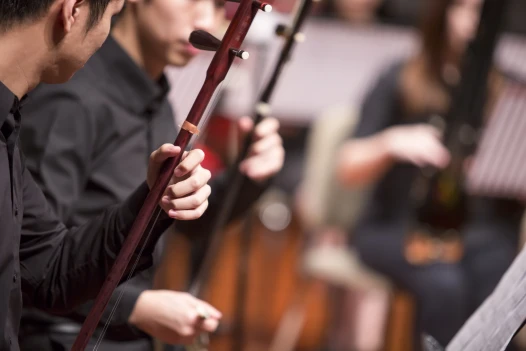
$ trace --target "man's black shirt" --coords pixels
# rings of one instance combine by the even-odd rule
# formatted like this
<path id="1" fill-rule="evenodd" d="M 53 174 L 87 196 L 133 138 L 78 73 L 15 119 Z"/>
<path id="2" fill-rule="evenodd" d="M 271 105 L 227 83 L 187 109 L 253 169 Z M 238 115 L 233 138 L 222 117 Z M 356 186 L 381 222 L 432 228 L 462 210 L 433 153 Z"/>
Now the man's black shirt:
<path id="1" fill-rule="evenodd" d="M 96 296 L 123 242 L 126 235 L 148 192 L 148 188 L 144 182 L 137 189 L 126 201 L 119 206 L 111 207 L 80 227 L 69 229 L 59 220 L 25 166 L 19 147 L 19 130 L 21 121 L 20 102 L 4 84 L 0 83 L 0 327 L 3 334 L 0 338 L 0 350 L 18 350 L 17 337 L 22 304 L 54 312 L 65 312 L 83 302 Z M 147 250 L 141 259 L 141 268 L 146 268 L 152 264 L 151 250 Z M 158 226 L 156 232 L 166 229 Z"/>

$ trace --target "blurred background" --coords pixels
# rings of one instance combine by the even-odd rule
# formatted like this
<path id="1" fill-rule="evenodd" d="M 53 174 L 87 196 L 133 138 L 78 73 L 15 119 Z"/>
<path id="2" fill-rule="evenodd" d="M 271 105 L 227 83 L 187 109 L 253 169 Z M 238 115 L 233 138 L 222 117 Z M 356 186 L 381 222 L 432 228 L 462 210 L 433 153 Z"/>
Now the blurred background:
<path id="1" fill-rule="evenodd" d="M 437 86 L 428 70 L 418 76 L 418 62 L 433 62 L 433 45 L 451 48 L 464 32 L 452 30 L 457 20 L 461 28 L 478 1 L 390 0 L 321 0 L 314 8 L 303 29 L 306 39 L 294 52 L 272 98 L 272 115 L 279 118 L 287 155 L 284 168 L 263 197 L 244 220 L 229 227 L 205 299 L 225 313 L 222 325 L 212 340 L 211 350 L 291 350 L 416 351 L 419 347 L 416 341 L 421 332 L 428 332 L 447 343 L 469 315 L 492 290 L 522 244 L 523 193 L 520 188 L 501 197 L 491 194 L 476 202 L 469 228 L 468 239 L 460 240 L 460 255 L 447 256 L 448 240 L 440 239 L 446 246 L 424 239 L 409 240 L 402 223 L 408 214 L 394 209 L 406 206 L 408 191 L 396 190 L 409 187 L 413 174 L 404 179 L 411 145 L 391 146 L 399 158 L 369 174 L 367 181 L 354 181 L 350 175 L 354 166 L 344 162 L 362 150 L 352 140 L 370 138 L 408 122 L 402 116 L 447 110 L 450 102 L 438 103 L 442 90 L 458 83 L 459 68 L 445 58 Z M 211 105 L 208 127 L 198 142 L 207 152 L 205 163 L 213 172 L 224 169 L 234 160 L 237 147 L 234 121 L 242 115 L 252 115 L 259 93 L 275 63 L 284 40 L 273 33 L 278 24 L 289 24 L 294 14 L 295 0 L 279 0 L 270 14 L 257 16 L 243 48 L 251 54 L 249 60 L 236 63 Z M 526 103 L 523 82 L 526 77 L 526 1 L 514 0 L 506 16 L 505 31 L 497 45 L 494 64 L 501 80 L 497 101 L 485 126 L 512 125 L 518 134 L 526 130 L 522 120 Z M 184 120 L 202 83 L 211 55 L 203 53 L 187 67 L 167 71 L 173 86 L 171 95 L 179 125 Z M 184 249 L 193 245 L 180 236 L 172 243 L 181 253 L 163 266 L 165 285 L 175 289 L 186 286 L 188 277 L 181 268 L 189 258 Z M 426 40 L 425 24 L 440 16 L 446 29 L 432 42 Z M 388 139 L 403 144 L 412 138 L 425 138 L 416 132 L 396 130 L 400 137 Z M 518 149 L 505 148 L 507 153 L 521 157 L 521 138 L 512 142 Z M 491 143 L 491 128 L 481 128 L 490 136 L 479 138 L 478 146 Z M 515 339 L 513 349 L 526 349 L 520 334 Z M 478 155 L 479 168 L 493 156 Z M 503 173 L 521 172 L 502 164 Z M 513 125 L 504 115 L 518 116 Z M 437 247 L 447 254 L 435 256 Z M 379 147 L 371 146 L 363 155 Z M 487 283 L 479 285 L 481 275 Z"/>

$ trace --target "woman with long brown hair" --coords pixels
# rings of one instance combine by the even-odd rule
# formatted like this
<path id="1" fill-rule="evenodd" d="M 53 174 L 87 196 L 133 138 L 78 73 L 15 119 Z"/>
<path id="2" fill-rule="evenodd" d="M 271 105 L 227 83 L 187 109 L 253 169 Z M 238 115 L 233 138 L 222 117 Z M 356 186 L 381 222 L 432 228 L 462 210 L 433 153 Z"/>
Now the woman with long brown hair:
<path id="1" fill-rule="evenodd" d="M 412 292 L 417 303 L 415 347 L 420 350 L 419 336 L 423 331 L 432 335 L 443 345 L 447 344 L 469 316 L 492 291 L 516 254 L 521 217 L 525 207 L 515 201 L 484 197 L 470 197 L 468 201 L 467 220 L 464 224 L 460 244 L 436 243 L 436 239 L 417 238 L 416 244 L 408 239 L 414 217 L 410 193 L 420 168 L 429 166 L 441 169 L 447 167 L 452 157 L 449 150 L 442 142 L 440 132 L 428 123 L 432 115 L 445 115 L 450 105 L 450 89 L 458 84 L 460 77 L 460 64 L 468 43 L 475 36 L 483 0 L 431 0 L 429 12 L 423 21 L 420 52 L 409 60 L 395 65 L 382 75 L 364 102 L 361 119 L 353 138 L 343 145 L 338 170 L 340 181 L 349 186 L 374 185 L 370 200 L 353 232 L 354 244 L 366 264 L 391 278 L 395 284 Z M 485 118 L 489 117 L 497 101 L 501 98 L 502 86 L 513 81 L 495 66 L 490 73 L 485 113 Z M 429 247 L 440 248 L 443 252 L 427 252 L 438 256 L 422 256 L 421 251 Z"/>

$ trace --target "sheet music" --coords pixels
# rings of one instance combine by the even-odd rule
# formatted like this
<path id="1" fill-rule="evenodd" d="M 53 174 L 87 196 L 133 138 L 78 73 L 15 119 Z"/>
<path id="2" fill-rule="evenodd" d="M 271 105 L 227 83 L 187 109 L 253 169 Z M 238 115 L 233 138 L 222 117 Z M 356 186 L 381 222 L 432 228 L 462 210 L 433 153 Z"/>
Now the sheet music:
<path id="1" fill-rule="evenodd" d="M 493 196 L 526 200 L 526 86 L 516 82 L 507 82 L 503 92 L 482 135 L 480 143 L 467 176 L 467 189 L 469 193 L 478 195 Z"/>

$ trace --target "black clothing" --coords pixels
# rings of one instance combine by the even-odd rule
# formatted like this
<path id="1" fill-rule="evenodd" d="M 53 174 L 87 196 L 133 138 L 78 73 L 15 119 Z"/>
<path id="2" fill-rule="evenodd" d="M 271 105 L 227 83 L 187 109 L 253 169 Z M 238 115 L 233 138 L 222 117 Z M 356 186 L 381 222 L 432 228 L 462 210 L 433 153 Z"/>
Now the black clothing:
<path id="1" fill-rule="evenodd" d="M 414 220 L 411 203 L 410 190 L 418 171 L 416 167 L 410 164 L 396 163 L 377 183 L 362 216 L 353 232 L 353 242 L 365 263 L 392 279 L 395 283 L 412 292 L 418 304 L 417 329 L 433 336 L 442 344 L 446 345 L 470 315 L 492 291 L 516 255 L 523 207 L 517 202 L 500 199 L 473 197 L 469 199 L 469 216 L 463 232 L 465 254 L 461 264 L 438 263 L 416 266 L 411 264 L 404 258 L 404 240 Z M 423 122 L 424 118 L 406 115 L 402 107 L 399 84 L 402 65 L 396 65 L 380 78 L 363 105 L 361 120 L 353 137 L 367 137 L 394 125 Z"/>
<path id="2" fill-rule="evenodd" d="M 39 86 L 32 94 L 32 102 L 25 107 L 26 116 L 21 134 L 28 167 L 43 190 L 52 207 L 65 222 L 71 224 L 83 223 L 99 213 L 106 206 L 122 202 L 136 186 L 146 177 L 147 163 L 151 152 L 163 144 L 173 142 L 177 134 L 172 108 L 167 98 L 169 86 L 164 76 L 157 82 L 153 81 L 110 36 L 103 46 L 67 84 L 48 86 Z M 148 270 L 136 276 L 126 286 L 117 288 L 107 308 L 103 323 L 117 302 L 118 294 L 123 293 L 106 335 L 106 340 L 135 340 L 146 345 L 149 337 L 126 324 L 140 294 L 145 290 L 152 288 L 153 270 Z M 176 230 L 193 237 L 210 232 L 211 220 L 219 210 L 227 182 L 223 175 L 211 180 L 212 194 L 209 199 L 209 208 L 200 219 L 193 221 L 176 221 Z M 74 321 L 82 322 L 90 307 L 90 302 L 78 309 L 66 319 L 43 315 L 34 311 L 27 311 L 22 323 L 33 330 L 40 324 L 47 325 Z M 255 201 L 264 188 L 248 180 L 242 190 L 243 200 L 237 204 L 233 215 L 239 215 Z M 158 247 L 154 260 L 162 250 Z"/>
<path id="3" fill-rule="evenodd" d="M 17 337 L 22 305 L 32 306 L 54 312 L 62 312 L 72 309 L 77 305 L 96 296 L 148 191 L 146 184 L 139 185 L 138 189 L 120 206 L 110 208 L 82 226 L 69 230 L 56 216 L 25 166 L 18 144 L 21 119 L 20 102 L 7 87 L 0 83 L 0 200 L 0 330 L 4 331 L 0 339 L 0 350 L 18 350 Z M 151 251 L 146 250 L 139 265 L 143 269 L 151 265 L 152 259 Z M 155 232 L 161 232 L 166 229 L 167 224 L 164 220 L 164 227 L 158 226 Z"/>

